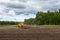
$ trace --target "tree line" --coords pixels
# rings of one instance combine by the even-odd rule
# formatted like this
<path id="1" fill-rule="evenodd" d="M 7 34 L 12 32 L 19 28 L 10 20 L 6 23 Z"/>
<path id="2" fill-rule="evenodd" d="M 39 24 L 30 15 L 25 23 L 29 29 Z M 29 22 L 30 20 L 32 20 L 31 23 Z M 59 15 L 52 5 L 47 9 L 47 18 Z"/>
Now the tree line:
<path id="1" fill-rule="evenodd" d="M 20 22 L 9 21 L 0 21 L 0 25 L 16 25 Z"/>
<path id="2" fill-rule="evenodd" d="M 36 13 L 36 17 L 35 18 L 25 19 L 24 23 L 27 24 L 32 25 L 30 24 L 34 25 L 32 24 L 39 25 L 60 25 L 60 8 L 58 11 L 50 12 L 52 11 L 42 12 L 38 12 Z"/>

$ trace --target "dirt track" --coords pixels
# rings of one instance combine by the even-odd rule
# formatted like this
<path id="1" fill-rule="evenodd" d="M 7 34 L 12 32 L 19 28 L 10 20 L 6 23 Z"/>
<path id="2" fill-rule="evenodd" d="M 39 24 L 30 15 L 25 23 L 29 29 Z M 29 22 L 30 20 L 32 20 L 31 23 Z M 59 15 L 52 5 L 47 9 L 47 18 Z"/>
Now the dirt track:
<path id="1" fill-rule="evenodd" d="M 0 40 L 60 40 L 60 27 L 54 28 L 41 27 L 40 28 L 38 27 L 32 27 L 34 28 L 26 29 L 16 29 L 8 30 L 4 30 L 0 31 Z"/>

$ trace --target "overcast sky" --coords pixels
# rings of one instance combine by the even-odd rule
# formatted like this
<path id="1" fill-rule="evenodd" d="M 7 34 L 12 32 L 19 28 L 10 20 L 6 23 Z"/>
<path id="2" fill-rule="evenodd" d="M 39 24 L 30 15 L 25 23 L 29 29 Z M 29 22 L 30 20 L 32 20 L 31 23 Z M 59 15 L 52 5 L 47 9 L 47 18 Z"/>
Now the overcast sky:
<path id="1" fill-rule="evenodd" d="M 60 0 L 0 0 L 0 20 L 3 21 L 24 21 L 24 19 L 31 18 L 35 18 L 35 14 L 33 14 L 39 11 L 45 11 L 49 10 L 54 11 L 59 9 L 60 7 Z M 25 15 L 26 14 L 28 15 Z"/>

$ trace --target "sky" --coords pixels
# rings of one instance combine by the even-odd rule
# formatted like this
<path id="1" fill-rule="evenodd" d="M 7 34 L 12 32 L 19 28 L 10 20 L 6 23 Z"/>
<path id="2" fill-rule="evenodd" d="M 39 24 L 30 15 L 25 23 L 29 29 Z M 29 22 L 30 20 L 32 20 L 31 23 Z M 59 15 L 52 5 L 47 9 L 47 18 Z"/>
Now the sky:
<path id="1" fill-rule="evenodd" d="M 36 13 L 39 11 L 45 11 L 46 12 L 48 10 L 52 11 L 56 11 L 56 10 L 60 9 L 60 0 L 0 0 L 0 21 L 16 21 L 23 22 L 25 20 L 23 19 L 34 18 L 36 17 Z"/>

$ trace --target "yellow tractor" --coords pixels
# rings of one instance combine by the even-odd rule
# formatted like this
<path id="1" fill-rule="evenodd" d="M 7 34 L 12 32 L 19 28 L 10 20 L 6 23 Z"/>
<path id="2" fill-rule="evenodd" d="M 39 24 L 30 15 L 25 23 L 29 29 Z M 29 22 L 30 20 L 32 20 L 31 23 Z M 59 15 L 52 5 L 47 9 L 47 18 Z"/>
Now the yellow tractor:
<path id="1" fill-rule="evenodd" d="M 28 26 L 23 23 L 19 23 L 18 26 L 18 28 L 22 28 L 27 29 L 30 27 Z"/>
<path id="2" fill-rule="evenodd" d="M 19 28 L 23 28 L 25 24 L 23 23 L 19 23 L 18 26 Z"/>

